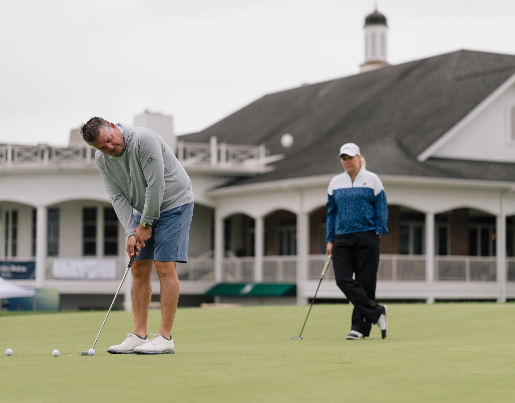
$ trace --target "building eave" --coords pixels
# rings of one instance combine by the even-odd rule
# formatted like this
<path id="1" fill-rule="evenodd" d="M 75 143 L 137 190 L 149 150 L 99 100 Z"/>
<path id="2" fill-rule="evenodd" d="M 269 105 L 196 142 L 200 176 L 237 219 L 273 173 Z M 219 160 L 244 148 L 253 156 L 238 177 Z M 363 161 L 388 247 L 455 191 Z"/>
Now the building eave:
<path id="1" fill-rule="evenodd" d="M 434 186 L 448 188 L 463 188 L 486 189 L 502 191 L 505 190 L 515 191 L 515 182 L 503 181 L 494 181 L 470 179 L 461 179 L 396 175 L 378 175 L 385 186 L 392 185 L 417 185 Z M 238 194 L 246 194 L 267 191 L 292 190 L 320 186 L 327 187 L 330 181 L 336 174 L 317 175 L 316 176 L 258 183 L 241 185 L 236 185 L 213 189 L 207 192 L 208 195 L 215 198 Z"/>

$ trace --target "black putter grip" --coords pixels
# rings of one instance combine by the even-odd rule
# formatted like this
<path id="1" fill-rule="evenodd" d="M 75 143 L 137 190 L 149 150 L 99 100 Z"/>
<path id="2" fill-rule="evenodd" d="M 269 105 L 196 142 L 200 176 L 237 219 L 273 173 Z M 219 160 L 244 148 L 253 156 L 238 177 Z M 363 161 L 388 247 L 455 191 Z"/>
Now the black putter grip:
<path id="1" fill-rule="evenodd" d="M 128 265 L 129 269 L 131 267 L 136 257 L 136 248 L 137 250 L 136 246 L 135 249 L 134 253 L 131 257 Z"/>

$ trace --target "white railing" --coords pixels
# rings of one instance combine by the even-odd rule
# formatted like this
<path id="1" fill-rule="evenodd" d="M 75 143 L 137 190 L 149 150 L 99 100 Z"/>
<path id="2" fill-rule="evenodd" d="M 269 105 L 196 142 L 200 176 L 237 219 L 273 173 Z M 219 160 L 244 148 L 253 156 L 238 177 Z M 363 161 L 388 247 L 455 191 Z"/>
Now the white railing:
<path id="1" fill-rule="evenodd" d="M 199 257 L 197 258 L 189 258 L 188 263 L 177 263 L 177 274 L 180 280 L 197 281 L 214 281 L 214 263 L 212 257 Z M 127 259 L 124 257 L 115 257 L 111 258 L 108 257 L 99 259 L 104 260 L 116 260 L 116 276 L 112 279 L 121 279 L 123 276 L 127 267 Z M 54 276 L 53 266 L 54 258 L 49 257 L 46 261 L 46 279 L 64 279 Z M 65 258 L 68 259 L 93 261 L 97 258 L 91 257 L 78 257 L 74 258 Z M 157 272 L 153 270 L 151 277 L 154 280 L 158 280 Z M 67 278 L 67 280 L 87 280 L 88 276 L 86 274 L 85 278 Z"/>
<path id="2" fill-rule="evenodd" d="M 435 281 L 461 281 L 468 282 L 472 281 L 493 282 L 497 281 L 497 262 L 496 257 L 481 257 L 459 256 L 435 256 Z"/>
<path id="3" fill-rule="evenodd" d="M 88 265 L 90 269 L 92 265 L 98 258 L 95 257 L 71 257 L 61 258 L 47 257 L 45 269 L 45 279 L 50 280 L 74 280 L 72 281 L 91 280 L 93 279 L 99 281 L 107 279 L 100 277 L 96 278 L 88 272 Z M 85 268 L 75 272 L 71 272 L 69 276 L 62 276 L 56 276 L 54 269 L 54 261 L 55 259 L 74 261 L 79 262 L 84 261 Z M 119 257 L 116 256 L 112 257 L 103 257 L 98 259 L 103 261 L 114 261 L 115 269 L 114 275 L 108 279 L 121 279 L 123 276 L 127 267 L 127 262 L 125 257 Z M 75 277 L 79 271 L 81 275 L 80 277 Z"/>
<path id="4" fill-rule="evenodd" d="M 327 260 L 327 256 L 322 254 L 318 255 L 308 255 L 308 263 L 307 267 L 308 273 L 308 280 L 315 280 L 320 279 L 323 269 Z M 329 266 L 324 278 L 327 279 L 334 279 L 334 274 L 333 263 L 332 260 Z"/>
<path id="5" fill-rule="evenodd" d="M 177 157 L 186 168 L 199 167 L 219 168 L 245 172 L 264 172 L 270 169 L 265 165 L 283 158 L 282 154 L 267 156 L 267 151 L 265 145 L 241 145 L 221 143 L 217 143 L 216 137 L 212 137 L 210 143 L 178 142 Z M 52 147 L 45 144 L 40 144 L 36 146 L 26 145 L 0 144 L 0 166 L 17 166 L 33 164 L 54 164 L 74 162 L 81 163 L 94 161 L 95 149 L 87 144 L 68 147 Z"/>
<path id="6" fill-rule="evenodd" d="M 92 147 L 85 144 L 80 146 L 66 147 L 51 147 L 45 144 L 41 144 L 37 146 L 14 145 L 10 144 L 0 146 L 0 166 L 26 165 L 43 164 L 56 164 L 66 162 L 77 162 L 81 163 L 94 161 L 94 154 L 96 150 Z"/>
<path id="7" fill-rule="evenodd" d="M 263 256 L 263 268 L 262 281 L 274 283 L 277 282 L 296 282 L 297 270 L 297 256 Z M 224 282 L 255 282 L 255 257 L 233 257 L 224 258 L 222 264 L 222 278 Z"/>
<path id="8" fill-rule="evenodd" d="M 426 277 L 425 269 L 426 267 L 426 261 L 425 256 L 401 255 L 395 255 L 381 254 L 378 271 L 378 281 L 425 281 Z M 325 255 L 310 255 L 308 258 L 308 279 L 313 280 L 319 279 L 327 258 Z M 332 261 L 324 278 L 330 279 L 334 279 L 334 271 Z"/>
<path id="9" fill-rule="evenodd" d="M 222 264 L 222 280 L 225 282 L 250 282 L 254 281 L 255 257 L 239 257 L 231 256 L 223 259 Z"/>
<path id="10" fill-rule="evenodd" d="M 237 168 L 246 170 L 250 170 L 254 169 L 263 170 L 267 163 L 283 158 L 280 156 L 266 157 L 266 149 L 264 145 L 240 145 L 221 143 L 217 142 L 216 137 L 212 137 L 210 143 L 201 143 L 178 141 L 177 157 L 184 167 L 200 166 L 218 168 Z"/>
<path id="11" fill-rule="evenodd" d="M 297 277 L 297 256 L 293 255 L 294 256 L 263 256 L 263 282 L 295 282 Z"/>
<path id="12" fill-rule="evenodd" d="M 380 259 L 377 277 L 378 281 L 426 281 L 426 259 L 425 255 L 397 255 L 381 254 Z"/>
<path id="13" fill-rule="evenodd" d="M 177 273 L 179 280 L 192 281 L 214 281 L 214 261 L 212 257 L 207 258 L 189 258 L 188 263 L 177 263 Z M 157 277 L 154 270 L 153 274 Z"/>
<path id="14" fill-rule="evenodd" d="M 515 257 L 508 257 L 506 261 L 506 267 L 507 281 L 515 281 Z"/>
<path id="15" fill-rule="evenodd" d="M 435 256 L 435 281 L 480 282 L 495 282 L 497 278 L 497 262 L 495 257 L 443 256 Z M 426 255 L 395 255 L 381 254 L 378 272 L 378 281 L 426 281 Z M 262 282 L 295 282 L 297 278 L 297 256 L 263 256 Z M 255 282 L 255 258 L 230 256 L 222 259 L 222 282 Z M 214 259 L 211 253 L 204 256 L 190 258 L 188 264 L 177 263 L 177 274 L 181 280 L 196 281 L 214 281 Z M 319 280 L 326 260 L 326 255 L 309 255 L 307 259 L 307 280 Z M 506 275 L 507 281 L 515 281 L 515 258 L 506 258 Z M 117 278 L 121 279 L 125 271 L 127 262 L 125 257 L 103 258 L 104 259 L 116 259 L 116 268 Z M 46 279 L 54 279 L 52 271 L 54 258 L 48 257 L 46 261 Z M 0 259 L 11 262 L 33 260 L 34 257 Z M 334 272 L 332 262 L 326 274 L 326 279 L 334 279 Z M 157 276 L 154 270 L 152 277 L 155 281 Z M 70 259 L 96 259 L 76 257 Z"/>

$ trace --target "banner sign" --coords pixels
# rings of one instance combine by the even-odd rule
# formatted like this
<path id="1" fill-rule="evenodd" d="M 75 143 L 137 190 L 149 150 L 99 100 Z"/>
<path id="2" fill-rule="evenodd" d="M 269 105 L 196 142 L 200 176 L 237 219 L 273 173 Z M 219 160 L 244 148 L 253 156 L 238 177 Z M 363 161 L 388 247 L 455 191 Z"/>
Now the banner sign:
<path id="1" fill-rule="evenodd" d="M 52 272 L 53 278 L 58 279 L 117 279 L 117 259 L 75 258 L 76 259 L 61 258 L 55 258 L 53 261 Z"/>
<path id="2" fill-rule="evenodd" d="M 35 261 L 28 261 L 24 262 L 20 261 L 0 261 L 0 278 L 16 280 L 21 279 L 35 279 Z"/>

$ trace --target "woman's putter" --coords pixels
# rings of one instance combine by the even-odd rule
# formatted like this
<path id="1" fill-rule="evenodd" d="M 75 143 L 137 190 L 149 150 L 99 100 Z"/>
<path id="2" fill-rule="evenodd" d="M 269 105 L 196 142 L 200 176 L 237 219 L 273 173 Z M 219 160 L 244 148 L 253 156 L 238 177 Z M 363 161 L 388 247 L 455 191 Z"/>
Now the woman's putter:
<path id="1" fill-rule="evenodd" d="M 311 304 L 307 315 L 304 324 L 300 333 L 299 336 L 293 336 L 292 339 L 302 339 L 302 333 L 303 331 L 308 318 L 312 307 L 319 289 L 322 281 L 325 275 L 332 257 L 331 253 L 328 257 L 327 261 L 323 269 L 319 283 L 316 291 Z"/>

